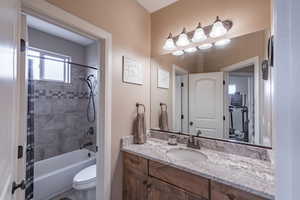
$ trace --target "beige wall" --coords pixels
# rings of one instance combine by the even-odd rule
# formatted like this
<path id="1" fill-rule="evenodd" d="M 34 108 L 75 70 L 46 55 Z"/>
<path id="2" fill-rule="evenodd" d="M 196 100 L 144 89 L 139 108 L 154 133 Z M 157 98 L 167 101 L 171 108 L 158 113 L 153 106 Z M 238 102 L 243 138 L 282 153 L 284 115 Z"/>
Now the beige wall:
<path id="1" fill-rule="evenodd" d="M 203 72 L 203 56 L 201 55 L 196 56 L 193 54 L 186 54 L 183 56 L 174 56 L 171 54 L 165 54 L 167 55 L 157 56 L 152 58 L 151 61 L 151 128 L 159 128 L 159 116 L 161 112 L 160 104 L 161 102 L 167 104 L 168 108 L 168 113 L 169 129 L 171 130 L 173 125 L 172 120 L 172 86 L 174 78 L 172 75 L 172 68 L 174 64 L 190 73 Z M 157 88 L 157 76 L 158 68 L 162 68 L 170 73 L 170 89 Z"/>
<path id="2" fill-rule="evenodd" d="M 224 1 L 216 0 L 181 0 L 173 4 L 156 12 L 151 15 L 151 52 L 152 56 L 162 55 L 163 52 L 162 47 L 166 37 L 167 37 L 170 31 L 175 35 L 179 34 L 185 26 L 189 32 L 194 29 L 200 21 L 205 26 L 213 23 L 217 14 L 223 19 L 229 19 L 233 21 L 233 27 L 228 34 L 229 37 L 235 37 L 271 27 L 271 4 L 270 0 L 228 0 Z"/>
<path id="3" fill-rule="evenodd" d="M 69 0 L 49 0 L 50 3 L 62 8 L 71 13 L 78 16 L 91 23 L 104 29 L 112 34 L 113 48 L 113 60 L 112 65 L 113 69 L 112 92 L 112 200 L 122 200 L 122 158 L 120 152 L 120 137 L 130 135 L 132 131 L 132 122 L 136 111 L 135 102 L 145 103 L 149 111 L 150 91 L 149 83 L 150 65 L 150 14 L 148 13 L 133 0 L 91 0 L 87 1 L 83 0 L 79 1 Z M 144 86 L 133 85 L 122 83 L 122 55 L 134 58 L 145 65 L 145 75 L 146 80 Z M 150 114 L 148 111 L 147 122 L 149 128 Z"/>
<path id="4" fill-rule="evenodd" d="M 220 71 L 221 68 L 229 66 L 257 56 L 259 56 L 260 61 L 265 58 L 265 51 L 267 42 L 266 38 L 269 38 L 269 35 L 266 35 L 267 30 L 265 30 L 245 35 L 232 39 L 231 43 L 223 48 L 214 48 L 210 51 L 204 54 L 204 72 L 213 72 Z"/>

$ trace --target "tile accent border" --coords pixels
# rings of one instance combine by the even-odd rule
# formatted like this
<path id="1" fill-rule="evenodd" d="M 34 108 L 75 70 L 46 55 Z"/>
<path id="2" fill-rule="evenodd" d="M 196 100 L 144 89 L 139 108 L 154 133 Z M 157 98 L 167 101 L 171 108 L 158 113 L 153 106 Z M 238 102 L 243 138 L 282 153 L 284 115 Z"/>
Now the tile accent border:
<path id="1" fill-rule="evenodd" d="M 57 99 L 88 99 L 89 94 L 87 93 L 89 92 L 85 92 L 67 91 L 54 90 L 48 89 L 50 90 L 42 89 L 35 89 L 34 92 L 34 99 L 42 99 L 40 98 L 52 99 L 56 98 Z"/>

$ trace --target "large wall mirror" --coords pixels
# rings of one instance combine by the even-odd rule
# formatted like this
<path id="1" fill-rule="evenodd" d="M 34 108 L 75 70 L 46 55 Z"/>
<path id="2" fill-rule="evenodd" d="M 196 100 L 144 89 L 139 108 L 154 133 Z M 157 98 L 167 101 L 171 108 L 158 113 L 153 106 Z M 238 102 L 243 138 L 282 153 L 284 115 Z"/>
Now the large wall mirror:
<path id="1" fill-rule="evenodd" d="M 152 57 L 151 62 L 151 129 L 156 130 L 162 130 L 168 132 L 190 134 L 197 136 L 220 139 L 248 144 L 271 147 L 272 143 L 271 125 L 272 113 L 271 97 L 272 77 L 270 72 L 271 68 L 264 69 L 263 65 L 268 53 L 268 40 L 270 37 L 270 30 L 266 29 L 250 33 L 226 40 L 222 40 L 218 42 L 214 42 L 210 45 L 206 44 L 185 50 Z"/>

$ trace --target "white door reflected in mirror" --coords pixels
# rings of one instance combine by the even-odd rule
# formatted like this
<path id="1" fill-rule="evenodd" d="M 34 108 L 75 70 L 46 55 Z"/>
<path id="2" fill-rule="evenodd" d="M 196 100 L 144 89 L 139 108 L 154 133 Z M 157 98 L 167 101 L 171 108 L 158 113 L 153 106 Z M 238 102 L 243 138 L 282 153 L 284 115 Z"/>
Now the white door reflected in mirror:
<path id="1" fill-rule="evenodd" d="M 199 135 L 209 137 L 219 138 L 223 138 L 223 72 L 214 72 L 212 73 L 200 73 L 190 74 L 189 79 L 189 117 L 190 123 L 189 132 L 194 135 Z"/>

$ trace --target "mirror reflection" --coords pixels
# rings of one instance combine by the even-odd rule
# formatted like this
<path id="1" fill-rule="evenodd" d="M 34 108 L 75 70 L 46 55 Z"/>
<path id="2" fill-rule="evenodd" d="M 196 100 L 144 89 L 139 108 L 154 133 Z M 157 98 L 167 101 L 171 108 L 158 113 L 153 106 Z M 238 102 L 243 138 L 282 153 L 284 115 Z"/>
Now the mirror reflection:
<path id="1" fill-rule="evenodd" d="M 266 29 L 230 39 L 226 38 L 213 43 L 202 44 L 196 47 L 191 47 L 181 51 L 175 51 L 168 54 L 152 57 L 151 64 L 151 128 L 155 130 L 161 130 L 219 139 L 230 140 L 265 146 L 271 146 L 271 99 L 270 94 L 272 78 L 270 72 L 271 68 L 263 69 L 262 64 L 267 55 L 268 40 L 270 36 L 270 31 Z"/>

